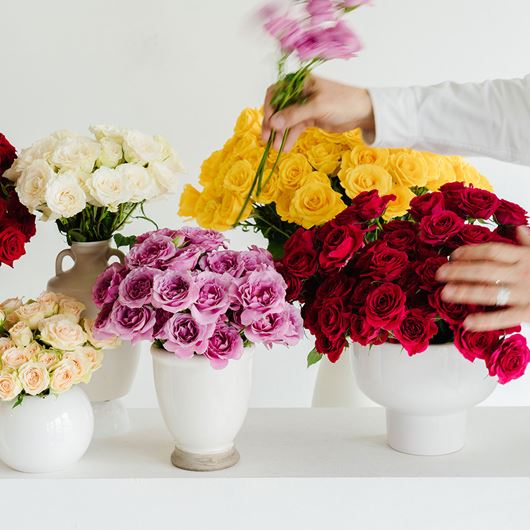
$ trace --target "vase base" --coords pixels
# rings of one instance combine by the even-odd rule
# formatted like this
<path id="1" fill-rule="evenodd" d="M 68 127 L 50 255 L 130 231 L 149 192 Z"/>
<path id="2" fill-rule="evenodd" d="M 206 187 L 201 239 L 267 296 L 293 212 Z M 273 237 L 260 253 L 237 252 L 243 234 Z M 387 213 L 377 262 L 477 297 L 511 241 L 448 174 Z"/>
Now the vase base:
<path id="1" fill-rule="evenodd" d="M 205 454 L 190 453 L 175 447 L 171 457 L 171 463 L 178 468 L 191 471 L 213 471 L 225 469 L 234 466 L 240 459 L 239 453 L 234 446 L 230 450 L 221 453 Z"/>
<path id="2" fill-rule="evenodd" d="M 412 415 L 386 409 L 388 441 L 389 446 L 399 452 L 422 456 L 438 456 L 453 453 L 462 449 L 465 445 L 466 437 L 467 411 L 446 415 L 431 416 L 423 415 Z"/>
<path id="3" fill-rule="evenodd" d="M 94 414 L 94 438 L 108 438 L 125 434 L 130 431 L 130 421 L 128 411 L 120 399 L 98 402 L 92 402 L 92 406 Z"/>

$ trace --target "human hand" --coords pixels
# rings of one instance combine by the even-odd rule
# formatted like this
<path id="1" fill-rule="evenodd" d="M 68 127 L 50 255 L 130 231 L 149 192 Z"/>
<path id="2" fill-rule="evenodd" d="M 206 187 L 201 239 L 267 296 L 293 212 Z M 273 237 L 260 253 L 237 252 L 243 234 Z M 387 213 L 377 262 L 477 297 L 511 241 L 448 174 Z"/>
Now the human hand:
<path id="1" fill-rule="evenodd" d="M 263 141 L 267 141 L 273 129 L 278 133 L 273 144 L 275 149 L 279 150 L 285 130 L 291 129 L 283 149 L 288 152 L 293 146 L 300 134 L 308 127 L 318 127 L 331 132 L 345 132 L 361 127 L 367 142 L 372 142 L 375 136 L 375 123 L 371 99 L 367 90 L 362 88 L 354 87 L 318 77 L 311 76 L 306 83 L 305 91 L 308 99 L 304 104 L 290 106 L 275 114 L 270 104 L 275 85 L 268 88 L 264 104 L 264 116 L 262 133 Z"/>
<path id="2" fill-rule="evenodd" d="M 460 247 L 452 253 L 450 262 L 439 269 L 437 273 L 437 280 L 447 282 L 442 292 L 442 297 L 446 302 L 494 306 L 502 306 L 496 311 L 472 314 L 464 321 L 464 326 L 471 331 L 484 331 L 505 329 L 519 325 L 524 322 L 530 322 L 530 229 L 522 225 L 516 230 L 521 246 L 498 243 L 490 243 Z"/>

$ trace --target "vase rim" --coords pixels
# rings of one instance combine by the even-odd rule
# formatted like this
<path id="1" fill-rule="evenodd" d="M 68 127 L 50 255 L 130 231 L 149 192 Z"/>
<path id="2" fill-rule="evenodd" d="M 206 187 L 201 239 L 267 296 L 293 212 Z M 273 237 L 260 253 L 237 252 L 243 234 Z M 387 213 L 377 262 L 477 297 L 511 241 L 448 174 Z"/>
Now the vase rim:
<path id="1" fill-rule="evenodd" d="M 155 345 L 151 345 L 151 353 L 153 357 L 165 364 L 172 365 L 176 363 L 183 364 L 194 365 L 202 363 L 210 363 L 209 358 L 204 355 L 195 354 L 191 357 L 187 358 L 181 358 L 166 350 Z M 252 357 L 254 353 L 252 347 L 246 347 L 242 356 L 240 359 L 229 359 L 229 362 L 239 362 L 244 357 Z"/>
<path id="2" fill-rule="evenodd" d="M 98 241 L 84 242 L 72 242 L 70 246 L 73 248 L 75 247 L 82 248 L 94 247 L 105 246 L 109 245 L 111 243 L 111 239 L 107 239 L 105 240 Z"/>
<path id="3" fill-rule="evenodd" d="M 358 348 L 363 350 L 367 350 L 375 348 L 397 349 L 402 350 L 406 353 L 406 351 L 402 344 L 398 343 L 394 343 L 386 342 L 382 344 L 378 345 L 373 345 L 363 346 L 357 342 L 353 342 L 349 341 L 350 347 Z M 449 347 L 458 351 L 454 342 L 446 342 L 448 343 L 436 344 L 429 344 L 428 348 L 422 352 L 414 355 L 420 355 L 425 353 L 429 350 L 438 350 L 445 349 Z"/>

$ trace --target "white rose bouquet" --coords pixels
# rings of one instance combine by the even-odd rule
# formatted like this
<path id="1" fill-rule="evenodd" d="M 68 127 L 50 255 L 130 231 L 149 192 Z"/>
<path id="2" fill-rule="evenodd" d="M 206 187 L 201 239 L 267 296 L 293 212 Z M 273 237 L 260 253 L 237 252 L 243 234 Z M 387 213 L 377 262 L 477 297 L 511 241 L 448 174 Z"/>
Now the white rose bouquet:
<path id="1" fill-rule="evenodd" d="M 14 401 L 14 406 L 20 405 L 26 395 L 45 397 L 50 394 L 59 394 L 67 391 L 75 384 L 89 382 L 93 372 L 101 366 L 103 355 L 102 350 L 114 348 L 117 344 L 117 339 L 97 340 L 92 335 L 94 320 L 80 318 L 86 306 L 73 298 L 49 292 L 45 292 L 36 299 L 25 302 L 18 298 L 12 298 L 0 303 L 0 401 Z"/>
<path id="2" fill-rule="evenodd" d="M 109 239 L 122 228 L 138 209 L 142 212 L 138 217 L 148 220 L 143 210 L 144 202 L 178 190 L 178 173 L 183 171 L 180 159 L 166 140 L 159 136 L 150 136 L 135 130 L 120 129 L 109 126 L 92 126 L 93 137 L 82 136 L 66 131 L 60 131 L 38 141 L 29 148 L 22 150 L 19 157 L 4 176 L 16 183 L 16 190 L 21 202 L 33 213 L 40 213 L 42 220 L 55 220 L 61 233 L 66 235 L 68 243 L 101 241 Z"/>

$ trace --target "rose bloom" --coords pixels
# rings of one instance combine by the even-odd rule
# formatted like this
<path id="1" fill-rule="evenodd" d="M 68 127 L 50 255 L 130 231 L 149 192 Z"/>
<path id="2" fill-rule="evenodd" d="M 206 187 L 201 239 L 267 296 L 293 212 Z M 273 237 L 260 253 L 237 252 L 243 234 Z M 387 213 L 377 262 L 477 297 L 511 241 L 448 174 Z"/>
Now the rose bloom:
<path id="1" fill-rule="evenodd" d="M 23 348 L 27 346 L 32 342 L 33 338 L 33 333 L 31 329 L 23 322 L 18 322 L 10 328 L 9 332 L 11 339 L 15 344 L 18 348 Z"/>
<path id="2" fill-rule="evenodd" d="M 44 318 L 46 318 L 55 315 L 58 311 L 58 307 L 59 297 L 56 293 L 50 292 L 44 292 L 37 298 L 37 302 L 39 303 L 41 308 L 44 313 Z"/>
<path id="3" fill-rule="evenodd" d="M 74 383 L 77 371 L 73 362 L 68 359 L 62 359 L 55 367 L 51 375 L 50 382 L 50 391 L 55 394 L 60 394 L 70 390 Z"/>
<path id="4" fill-rule="evenodd" d="M 79 323 L 81 316 L 86 307 L 84 304 L 71 297 L 61 295 L 59 301 L 59 314 L 60 314 L 69 319 L 76 324 Z"/>
<path id="5" fill-rule="evenodd" d="M 119 294 L 118 298 L 121 304 L 131 307 L 140 307 L 151 302 L 153 287 L 153 283 L 155 276 L 159 273 L 156 269 L 145 267 L 138 267 L 125 276 L 119 287 Z"/>
<path id="6" fill-rule="evenodd" d="M 177 249 L 173 241 L 170 237 L 159 235 L 155 233 L 140 244 L 133 246 L 126 259 L 127 265 L 132 268 L 146 266 L 156 268 L 161 268 L 168 265 L 176 255 Z"/>
<path id="7" fill-rule="evenodd" d="M 10 371 L 2 370 L 0 373 L 0 401 L 10 401 L 16 398 L 22 391 L 22 387 L 21 383 L 16 374 Z"/>
<path id="8" fill-rule="evenodd" d="M 199 290 L 197 299 L 191 307 L 191 313 L 196 320 L 201 324 L 206 324 L 217 321 L 218 317 L 226 312 L 230 306 L 231 300 L 229 293 L 230 286 L 233 279 L 229 274 L 218 274 L 214 272 L 205 271 L 197 275 L 195 280 Z"/>
<path id="9" fill-rule="evenodd" d="M 4 351 L 5 351 L 14 347 L 15 347 L 15 343 L 9 338 L 5 337 L 0 337 L 0 358 Z"/>
<path id="10" fill-rule="evenodd" d="M 468 217 L 487 220 L 493 215 L 500 205 L 501 203 L 497 196 L 486 190 L 474 188 L 466 188 L 462 196 L 460 203 L 460 208 L 463 216 Z"/>
<path id="11" fill-rule="evenodd" d="M 14 347 L 9 349 L 5 350 L 2 355 L 2 367 L 5 368 L 17 369 L 25 363 L 31 360 L 27 352 L 23 349 Z"/>
<path id="12" fill-rule="evenodd" d="M 473 332 L 460 327 L 455 330 L 454 339 L 455 345 L 465 358 L 473 363 L 476 358 L 485 360 L 489 358 L 492 353 L 499 347 L 501 331 Z"/>
<path id="13" fill-rule="evenodd" d="M 155 308 L 162 309 L 169 312 L 174 313 L 190 308 L 192 304 L 196 301 L 199 295 L 199 287 L 189 272 L 182 272 L 171 270 L 167 270 L 161 274 L 157 275 L 153 282 L 152 304 Z"/>
<path id="14" fill-rule="evenodd" d="M 67 318 L 59 315 L 43 320 L 40 327 L 41 335 L 41 340 L 54 348 L 65 351 L 71 351 L 84 344 L 87 339 L 86 335 L 80 325 L 73 322 Z"/>
<path id="15" fill-rule="evenodd" d="M 286 291 L 286 285 L 281 275 L 274 271 L 253 271 L 244 278 L 238 281 L 238 285 L 233 288 L 233 295 L 236 302 L 242 306 L 241 321 L 244 325 L 249 325 L 254 321 L 282 309 L 285 301 Z"/>
<path id="16" fill-rule="evenodd" d="M 23 305 L 16 310 L 16 314 L 19 321 L 24 322 L 30 329 L 34 330 L 38 328 L 38 323 L 46 317 L 45 307 L 38 301 L 34 302 Z"/>
<path id="17" fill-rule="evenodd" d="M 413 309 L 406 312 L 404 317 L 399 326 L 394 332 L 395 336 L 408 353 L 411 356 L 424 351 L 428 348 L 430 340 L 437 334 L 438 328 L 431 315 L 425 313 L 418 309 Z"/>
<path id="18" fill-rule="evenodd" d="M 24 348 L 24 351 L 27 353 L 30 358 L 36 358 L 37 355 L 41 352 L 43 348 L 42 347 L 37 341 L 33 340 L 29 345 Z"/>
<path id="19" fill-rule="evenodd" d="M 90 365 L 90 371 L 92 372 L 96 370 L 101 367 L 103 361 L 104 355 L 102 350 L 95 347 L 89 346 L 83 346 L 79 348 L 73 353 L 83 356 Z M 70 358 L 68 354 L 65 358 Z"/>
<path id="20" fill-rule="evenodd" d="M 419 237 L 424 243 L 432 245 L 439 245 L 458 234 L 464 226 L 464 220 L 455 213 L 449 210 L 446 210 L 436 214 L 422 218 L 420 225 Z"/>
<path id="21" fill-rule="evenodd" d="M 98 277 L 92 291 L 92 298 L 95 304 L 99 307 L 114 302 L 118 295 L 119 286 L 126 273 L 126 268 L 122 265 L 117 263 L 113 263 L 104 271 Z"/>
<path id="22" fill-rule="evenodd" d="M 239 359 L 242 355 L 244 351 L 243 341 L 238 330 L 224 323 L 218 323 L 213 334 L 208 340 L 208 345 L 204 355 L 210 360 L 211 366 L 215 369 L 221 369 L 225 367 L 230 359 Z"/>
<path id="23" fill-rule="evenodd" d="M 192 315 L 185 313 L 177 313 L 165 323 L 164 332 L 167 338 L 164 344 L 164 348 L 181 358 L 189 358 L 196 354 L 204 354 L 208 346 L 208 341 L 215 329 L 216 323 L 205 324 L 200 324 L 194 319 Z"/>
<path id="24" fill-rule="evenodd" d="M 520 334 L 516 334 L 505 339 L 501 344 L 486 361 L 490 376 L 497 375 L 500 384 L 504 384 L 510 381 L 518 378 L 524 375 L 526 368 L 530 360 L 530 352 L 527 345 L 526 338 Z"/>
<path id="25" fill-rule="evenodd" d="M 49 370 L 60 360 L 60 356 L 56 350 L 47 349 L 42 351 L 36 355 L 36 361 L 45 365 L 48 370 Z"/>
<path id="26" fill-rule="evenodd" d="M 399 286 L 391 283 L 382 283 L 368 294 L 366 301 L 366 317 L 370 325 L 377 327 L 381 327 L 387 330 L 393 330 L 398 328 L 405 314 L 405 308 L 406 298 L 405 294 Z"/>
<path id="27" fill-rule="evenodd" d="M 81 383 L 79 382 L 88 383 L 92 373 L 92 364 L 87 358 L 82 351 L 78 348 L 75 352 L 66 352 L 63 358 L 71 361 L 75 367 L 75 373 L 74 384 Z"/>
<path id="28" fill-rule="evenodd" d="M 138 308 L 133 308 L 121 305 L 118 301 L 113 306 L 110 318 L 112 323 L 112 327 L 117 335 L 126 340 L 130 340 L 134 344 L 143 340 L 152 340 L 153 329 L 156 322 L 156 315 L 154 309 L 150 306 L 145 306 Z"/>
<path id="29" fill-rule="evenodd" d="M 506 200 L 502 199 L 498 207 L 495 212 L 495 218 L 498 224 L 505 225 L 512 225 L 517 226 L 522 225 L 526 225 L 528 221 L 528 213 L 523 208 L 516 204 Z"/>
<path id="30" fill-rule="evenodd" d="M 50 379 L 48 371 L 45 364 L 37 362 L 27 362 L 18 369 L 18 376 L 24 390 L 27 394 L 35 396 L 39 394 L 48 388 L 50 383 Z"/>
<path id="31" fill-rule="evenodd" d="M 112 336 L 107 338 L 99 339 L 94 338 L 94 329 L 95 321 L 92 319 L 84 319 L 83 324 L 83 328 L 87 336 L 88 342 L 97 349 L 112 349 L 116 347 L 120 344 L 120 339 L 116 336 Z"/>
<path id="32" fill-rule="evenodd" d="M 410 213 L 415 220 L 419 222 L 423 217 L 430 216 L 441 213 L 445 209 L 445 202 L 444 195 L 440 192 L 434 192 L 418 196 L 411 200 L 410 205 Z"/>
<path id="33" fill-rule="evenodd" d="M 318 255 L 313 244 L 313 232 L 299 228 L 285 244 L 284 252 L 285 252 L 282 263 L 288 273 L 302 279 L 306 279 L 316 273 L 318 266 Z"/>

